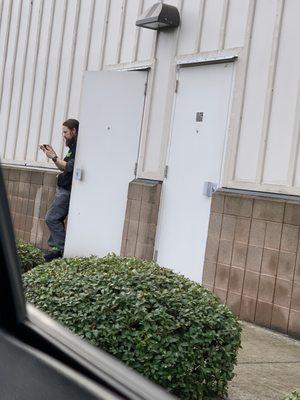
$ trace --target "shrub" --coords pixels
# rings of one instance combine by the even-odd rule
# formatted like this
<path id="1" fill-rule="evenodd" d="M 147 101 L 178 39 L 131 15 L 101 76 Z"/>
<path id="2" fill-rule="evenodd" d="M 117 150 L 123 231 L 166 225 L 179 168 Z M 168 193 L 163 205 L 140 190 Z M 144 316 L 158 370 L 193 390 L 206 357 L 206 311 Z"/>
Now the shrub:
<path id="1" fill-rule="evenodd" d="M 233 376 L 233 370 L 240 343 L 241 328 L 236 318 L 211 292 L 168 269 L 162 269 L 154 263 L 131 258 L 123 258 L 110 255 L 104 258 L 93 257 L 56 260 L 46 265 L 37 267 L 24 275 L 24 283 L 27 300 L 63 323 L 78 335 L 114 355 L 128 365 L 183 399 L 200 399 L 225 395 L 227 383 Z"/>
<path id="2" fill-rule="evenodd" d="M 296 390 L 292 392 L 285 397 L 284 398 L 283 400 L 300 400 L 300 390 Z"/>
<path id="3" fill-rule="evenodd" d="M 25 272 L 31 269 L 40 264 L 44 264 L 44 259 L 42 251 L 38 249 L 34 246 L 31 244 L 18 240 L 16 244 L 17 246 L 17 252 L 19 259 L 21 267 L 21 272 Z"/>

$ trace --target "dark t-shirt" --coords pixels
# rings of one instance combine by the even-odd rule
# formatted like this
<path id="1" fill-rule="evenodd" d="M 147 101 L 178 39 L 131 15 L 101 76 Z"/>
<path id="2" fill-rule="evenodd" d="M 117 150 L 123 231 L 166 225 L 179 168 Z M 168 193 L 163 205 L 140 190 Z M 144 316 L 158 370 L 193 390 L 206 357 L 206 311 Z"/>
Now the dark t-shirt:
<path id="1" fill-rule="evenodd" d="M 76 149 L 76 143 L 74 143 L 69 149 L 69 150 L 64 160 L 65 161 L 67 162 L 65 171 L 58 175 L 57 186 L 62 188 L 66 190 L 71 190 L 73 173 L 75 157 Z"/>

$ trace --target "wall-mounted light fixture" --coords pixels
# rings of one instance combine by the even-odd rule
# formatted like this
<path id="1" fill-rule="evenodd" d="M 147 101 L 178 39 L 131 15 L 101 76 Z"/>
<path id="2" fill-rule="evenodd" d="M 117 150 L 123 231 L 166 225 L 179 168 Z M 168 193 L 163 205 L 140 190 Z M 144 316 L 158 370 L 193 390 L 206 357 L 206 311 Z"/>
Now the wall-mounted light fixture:
<path id="1" fill-rule="evenodd" d="M 140 27 L 156 30 L 171 28 L 177 27 L 180 22 L 180 15 L 178 9 L 174 6 L 169 5 L 161 3 L 157 3 L 153 5 L 142 14 L 136 22 L 136 25 Z"/>

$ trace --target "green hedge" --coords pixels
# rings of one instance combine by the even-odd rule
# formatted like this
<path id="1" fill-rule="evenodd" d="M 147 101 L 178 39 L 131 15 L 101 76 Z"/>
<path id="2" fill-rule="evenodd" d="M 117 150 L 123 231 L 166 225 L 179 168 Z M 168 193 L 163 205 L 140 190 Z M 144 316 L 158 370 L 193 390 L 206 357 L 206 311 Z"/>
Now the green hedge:
<path id="1" fill-rule="evenodd" d="M 292 392 L 285 397 L 284 398 L 283 400 L 300 400 L 300 390 L 296 390 Z"/>
<path id="2" fill-rule="evenodd" d="M 46 265 L 36 267 L 24 275 L 24 282 L 27 300 L 48 313 L 76 333 L 96 346 L 109 352 L 125 363 L 184 400 L 209 398 L 226 394 L 227 382 L 232 379 L 234 366 L 240 343 L 241 328 L 236 318 L 213 294 L 197 284 L 167 269 L 162 269 L 154 263 L 131 258 L 122 258 L 114 256 L 108 256 L 103 259 L 95 257 L 56 260 Z"/>
<path id="3" fill-rule="evenodd" d="M 21 267 L 21 271 L 24 272 L 28 271 L 36 266 L 45 263 L 42 251 L 38 249 L 34 246 L 21 240 L 16 241 L 17 251 Z"/>

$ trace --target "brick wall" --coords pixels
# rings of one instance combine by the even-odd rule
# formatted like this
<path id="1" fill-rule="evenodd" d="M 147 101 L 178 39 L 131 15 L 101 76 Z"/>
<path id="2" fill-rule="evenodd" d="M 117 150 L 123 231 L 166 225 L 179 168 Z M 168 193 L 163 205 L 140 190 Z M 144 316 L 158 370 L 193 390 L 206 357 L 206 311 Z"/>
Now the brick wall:
<path id="1" fill-rule="evenodd" d="M 13 168 L 3 168 L 3 172 L 10 208 L 15 234 L 18 239 L 22 239 L 35 245 L 40 248 L 47 249 L 47 241 L 49 234 L 45 221 L 45 215 L 54 197 L 56 184 L 56 174 L 52 172 L 44 172 L 20 170 Z"/>
<path id="2" fill-rule="evenodd" d="M 236 315 L 245 320 L 295 336 L 300 336 L 300 246 L 299 241 L 300 219 L 300 202 L 294 201 L 277 200 L 255 196 L 245 196 L 219 192 L 213 195 L 206 251 L 203 280 L 204 285 L 218 295 L 222 302 L 228 305 Z"/>
<path id="3" fill-rule="evenodd" d="M 129 183 L 126 213 L 123 232 L 121 254 L 123 256 L 132 256 L 143 259 L 152 260 L 153 256 L 157 224 L 161 190 L 161 182 L 141 179 L 137 179 Z"/>

